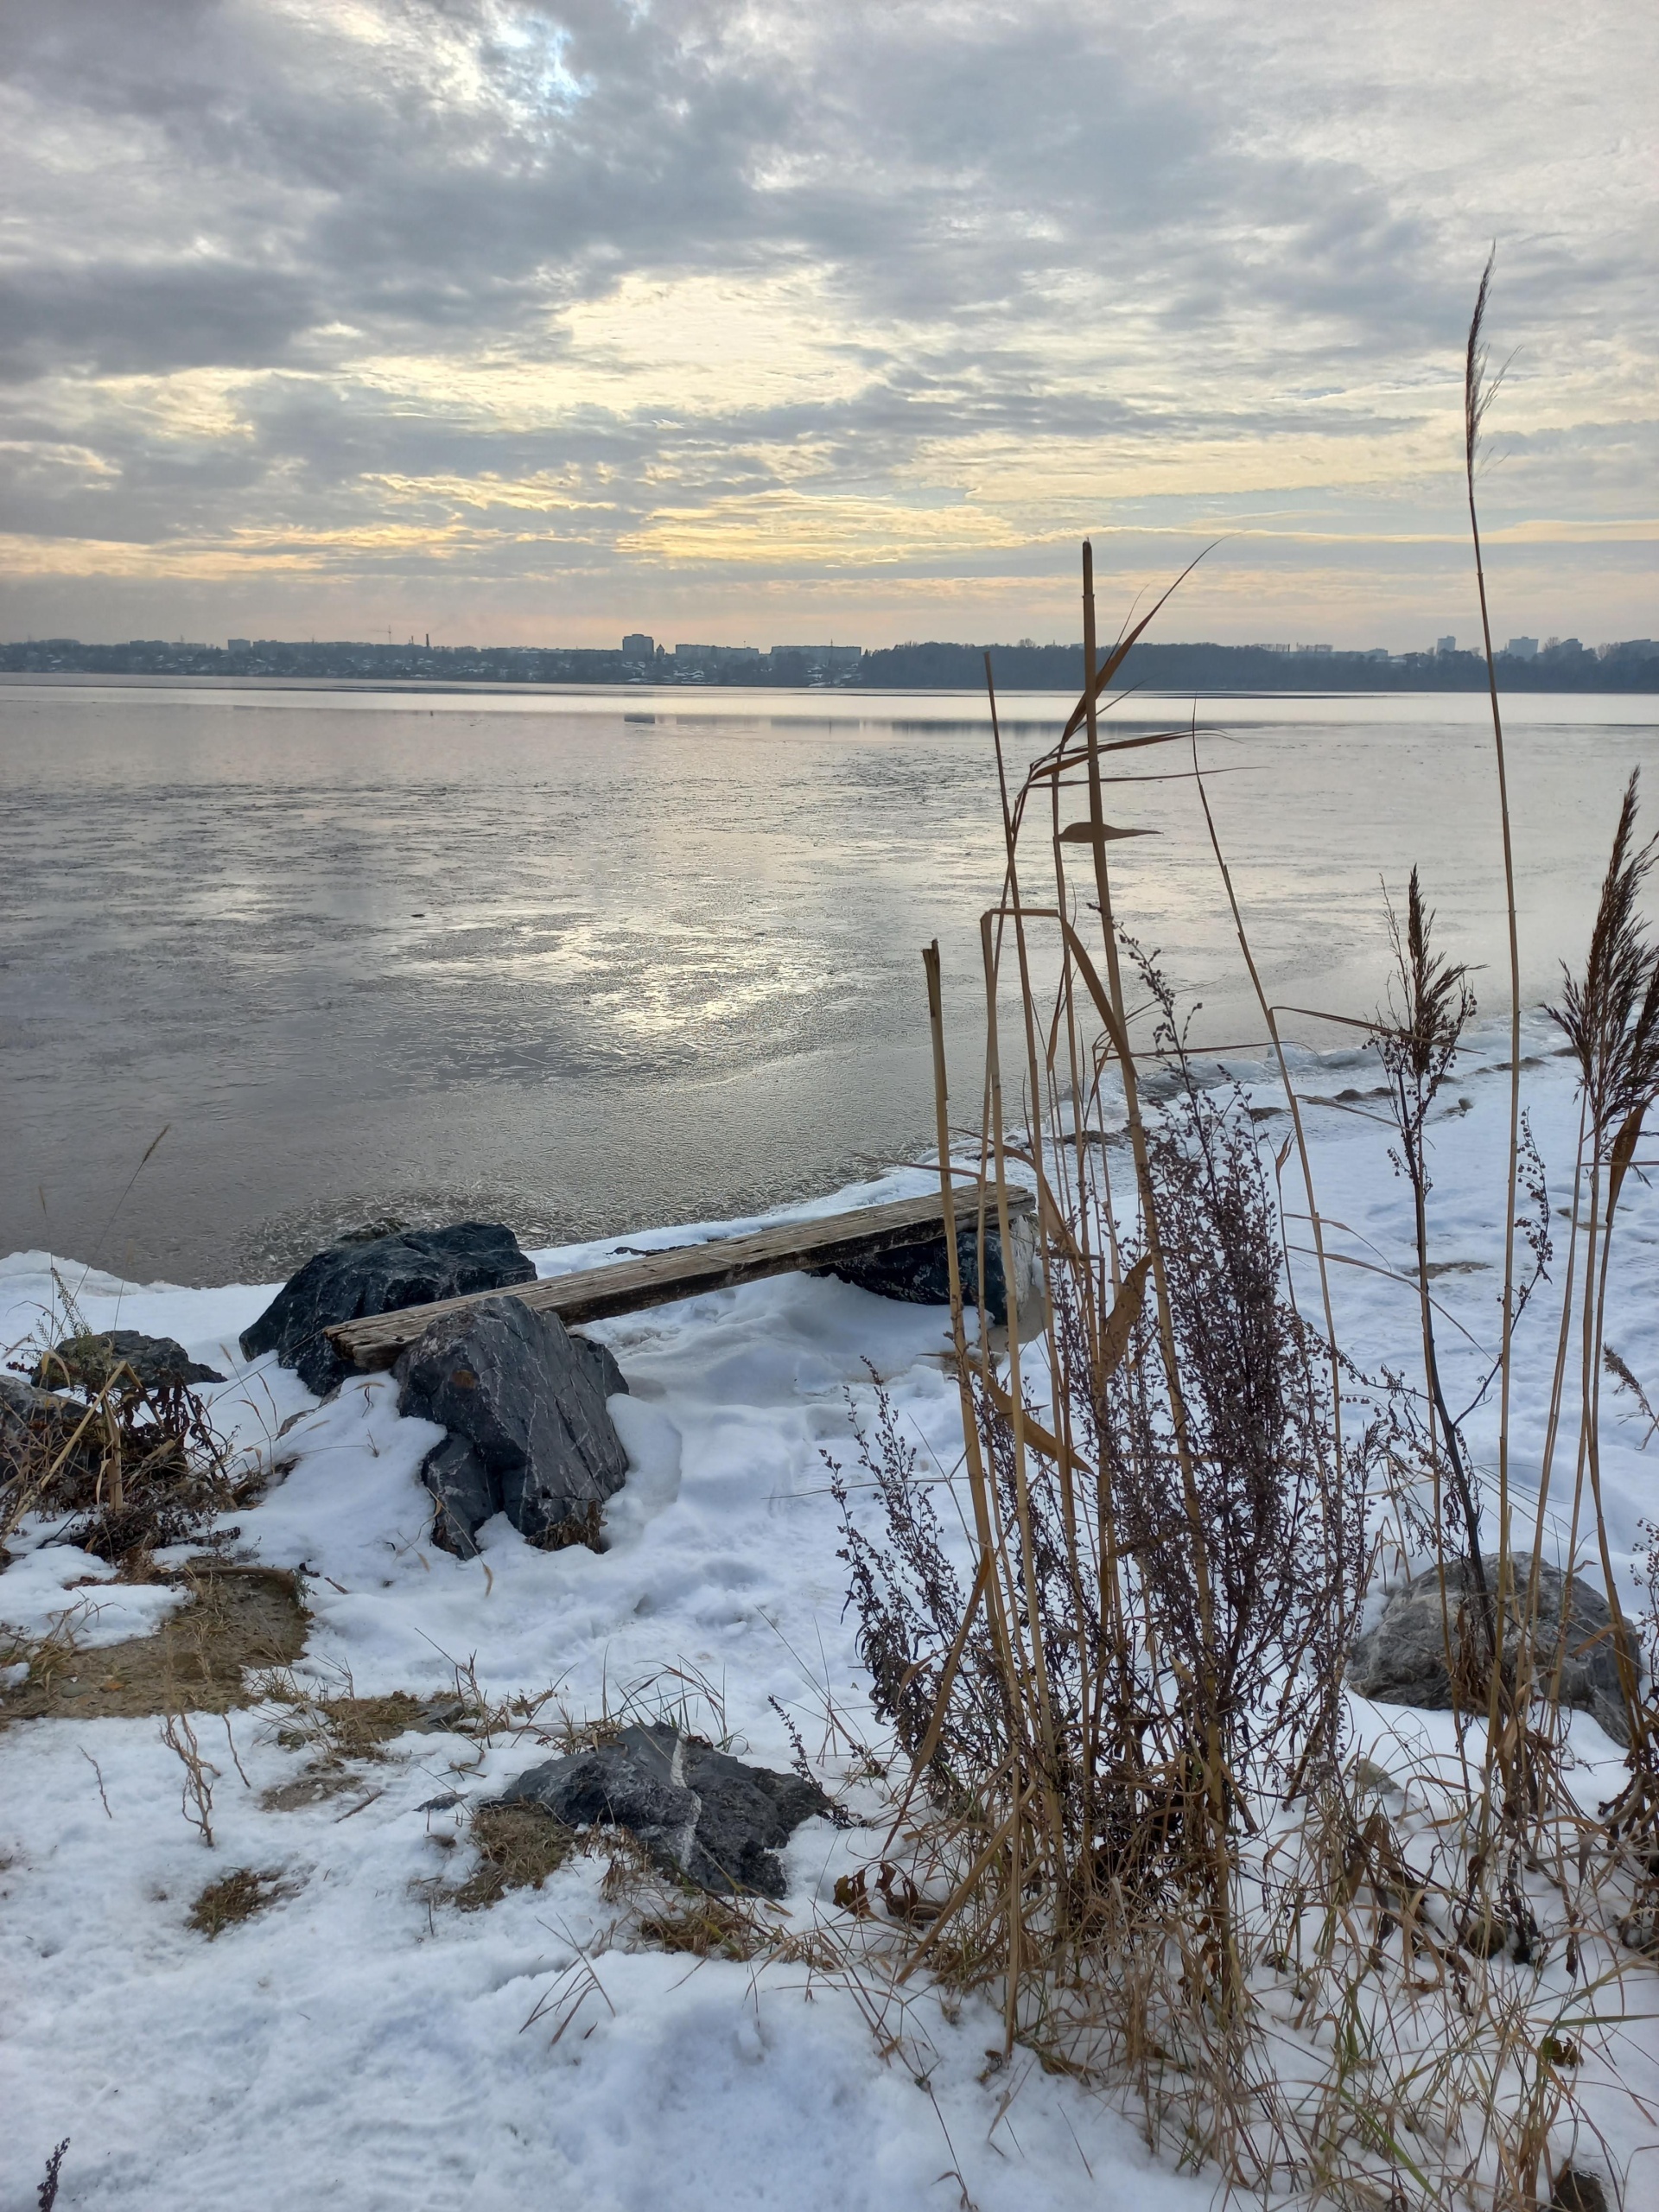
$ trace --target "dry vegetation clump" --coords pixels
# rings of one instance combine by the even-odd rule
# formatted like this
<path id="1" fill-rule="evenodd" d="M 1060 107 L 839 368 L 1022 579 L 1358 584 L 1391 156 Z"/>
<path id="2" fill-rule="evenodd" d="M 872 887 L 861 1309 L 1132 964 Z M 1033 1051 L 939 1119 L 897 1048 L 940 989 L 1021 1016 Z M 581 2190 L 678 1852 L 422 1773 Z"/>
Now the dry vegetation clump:
<path id="1" fill-rule="evenodd" d="M 406 1735 L 458 1735 L 486 1747 L 496 1733 L 531 1727 L 544 1698 L 493 1702 L 486 1697 L 471 1667 L 456 1669 L 453 1691 L 423 1697 L 400 1690 L 375 1696 L 359 1696 L 349 1673 L 341 1673 L 334 1693 L 285 1668 L 270 1669 L 257 1682 L 252 1700 L 259 1706 L 266 1737 L 285 1751 L 308 1752 L 307 1763 L 297 1777 L 264 1790 L 260 1802 L 265 1810 L 297 1811 L 342 1794 L 367 1779 L 365 1773 L 387 1758 L 386 1745 Z"/>
<path id="2" fill-rule="evenodd" d="M 468 1837 L 479 1858 L 475 1868 L 459 1885 L 438 1892 L 444 1900 L 467 1912 L 487 1909 L 512 1889 L 540 1889 L 548 1876 L 566 1863 L 578 1847 L 577 1835 L 538 1805 L 516 1804 L 480 1804 L 471 1815 Z"/>
<path id="3" fill-rule="evenodd" d="M 182 1380 L 144 1378 L 82 1320 L 67 1290 L 60 1283 L 60 1295 L 71 1332 L 28 1362 L 16 1363 L 0 1398 L 0 1566 L 6 1537 L 32 1516 L 57 1516 L 65 1521 L 54 1537 L 113 1563 L 143 1563 L 154 1551 L 196 1539 L 210 1521 L 257 1497 L 264 1475 L 236 1471 L 197 1394 Z M 27 1369 L 31 1381 L 13 1380 Z"/>
<path id="4" fill-rule="evenodd" d="M 1414 870 L 1402 918 L 1389 910 L 1395 971 L 1382 1012 L 1345 1019 L 1376 1047 L 1411 1207 L 1422 1375 L 1366 1380 L 1336 1344 L 1328 1243 L 1278 1017 L 1261 983 L 1201 775 L 1197 728 L 1108 739 L 1099 702 L 1144 621 L 1096 664 L 1090 549 L 1084 548 L 1085 690 L 1056 745 L 1003 799 L 1005 884 L 982 925 L 988 1033 L 976 1180 L 954 1179 L 937 945 L 925 956 L 964 1454 L 956 1494 L 972 1554 L 963 1572 L 885 1393 L 856 1446 L 871 1514 L 836 1466 L 852 1596 L 874 1704 L 907 1764 L 874 1870 L 837 1885 L 880 2010 L 924 1969 L 947 1992 L 982 1989 L 1001 2004 L 1005 2045 L 1135 2100 L 1149 2136 L 1238 2188 L 1382 2208 L 1589 2202 L 1606 2159 L 1586 2085 L 1617 2095 L 1618 2022 L 1653 2012 L 1659 1923 L 1659 1535 L 1655 1535 L 1648 1662 L 1622 1616 L 1600 1484 L 1599 1395 L 1604 1373 L 1651 1412 L 1605 1335 L 1611 1236 L 1659 1081 L 1659 962 L 1639 911 L 1659 844 L 1637 841 L 1636 779 L 1625 796 L 1587 957 L 1554 1012 L 1579 1071 L 1584 1126 L 1562 1262 L 1522 1103 L 1518 952 L 1503 734 L 1494 683 L 1491 709 L 1510 931 L 1510 1082 L 1501 1347 L 1468 1407 L 1450 1403 L 1436 1338 L 1430 1131 L 1475 1008 L 1466 967 L 1441 953 Z M 1109 855 L 1128 831 L 1106 819 L 1106 785 L 1135 780 L 1135 750 L 1182 740 L 1285 1102 L 1269 1115 L 1199 1064 L 1162 976 L 1115 912 Z M 1382 1555 L 1438 1573 L 1455 1746 L 1442 1757 L 1404 1732 L 1385 1764 L 1352 1754 L 1340 1688 L 1367 1583 Z M 1581 1804 L 1567 1746 L 1560 1676 L 1573 1625 L 1540 1624 L 1543 1565 L 1604 1580 L 1630 1745 L 1628 1786 L 1611 1807 Z M 1008 1239 L 1007 1192 L 1016 1178 L 1038 1195 L 1043 1318 L 971 1339 L 953 1231 L 959 1208 Z M 1522 1505 L 1510 1469 L 1516 1332 L 1553 1265 L 1564 1291 L 1541 1484 Z M 1484 279 L 1466 353 L 1465 460 L 1482 606 L 1475 452 L 1487 405 Z M 1464 1425 L 1489 1395 L 1497 1416 L 1497 1468 L 1477 1469 Z M 1127 1142 L 1100 1143 L 1109 1084 Z M 1576 1433 L 1568 1511 L 1555 1467 Z"/>
<path id="5" fill-rule="evenodd" d="M 296 1885 L 279 1871 L 257 1871 L 246 1867 L 236 1869 L 205 1888 L 198 1895 L 187 1918 L 187 1925 L 212 1941 L 227 1928 L 248 1921 L 283 1898 L 296 1894 Z"/>
<path id="6" fill-rule="evenodd" d="M 70 2139 L 67 2137 L 58 2144 L 48 2156 L 43 2178 L 37 2190 L 37 2212 L 53 2212 L 57 2201 L 62 2163 L 70 2145 Z"/>
<path id="7" fill-rule="evenodd" d="M 318 1697 L 299 1687 L 291 1677 L 263 1685 L 267 1701 L 287 1709 L 278 1716 L 274 1738 L 284 1750 L 311 1749 L 326 1763 L 378 1761 L 386 1743 L 409 1732 L 429 1733 L 464 1729 L 472 1716 L 461 1698 L 419 1698 L 403 1691 L 374 1697 L 349 1695 Z"/>
<path id="8" fill-rule="evenodd" d="M 595 1501 L 576 1510 L 558 1522 L 553 1523 L 529 1540 L 533 1548 L 553 1553 L 565 1548 L 583 1548 L 600 1554 L 607 1548 L 604 1533 L 602 1505 Z"/>
<path id="9" fill-rule="evenodd" d="M 0 1690 L 0 1727 L 16 1720 L 47 1718 L 120 1718 L 189 1710 L 219 1713 L 258 1702 L 263 1690 L 249 1677 L 293 1664 L 303 1649 L 308 1622 L 297 1576 L 286 1571 L 224 1563 L 209 1558 L 143 1579 L 168 1584 L 187 1592 L 187 1601 L 153 1633 L 86 1649 L 77 1638 L 75 1618 L 68 1615 L 47 1637 L 19 1639 L 0 1651 L 0 1660 L 29 1664 L 29 1676 L 12 1688 Z M 99 1583 L 86 1586 L 87 1604 L 95 1607 Z"/>
<path id="10" fill-rule="evenodd" d="M 697 1891 L 660 1910 L 642 1913 L 636 1924 L 637 1937 L 646 1946 L 702 1959 L 717 1957 L 744 1963 L 771 1954 L 778 1948 L 778 1930 L 739 1902 Z"/>

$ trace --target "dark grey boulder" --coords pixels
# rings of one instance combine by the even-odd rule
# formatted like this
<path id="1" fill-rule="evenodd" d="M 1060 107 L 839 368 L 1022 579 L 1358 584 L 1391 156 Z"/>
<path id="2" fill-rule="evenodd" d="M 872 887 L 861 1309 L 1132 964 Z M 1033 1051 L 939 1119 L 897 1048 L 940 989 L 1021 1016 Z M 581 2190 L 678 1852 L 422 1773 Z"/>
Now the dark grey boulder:
<path id="1" fill-rule="evenodd" d="M 99 1458 L 97 1436 L 77 1436 L 87 1422 L 87 1408 L 77 1402 L 38 1388 L 18 1375 L 0 1370 L 0 1484 L 35 1480 L 67 1450 L 72 1455 L 70 1465 L 75 1473 L 96 1473 Z"/>
<path id="2" fill-rule="evenodd" d="M 467 1558 L 476 1554 L 476 1531 L 491 1516 L 502 1511 L 524 1535 L 547 1547 L 597 1537 L 600 1509 L 626 1478 L 627 1458 L 606 1408 L 607 1383 L 616 1365 L 599 1345 L 570 1336 L 555 1315 L 535 1312 L 518 1299 L 502 1296 L 436 1319 L 395 1363 L 402 1413 L 435 1422 L 448 1433 L 423 1462 L 422 1478 L 439 1503 L 434 1541 Z"/>
<path id="3" fill-rule="evenodd" d="M 241 1350 L 251 1359 L 271 1350 L 321 1397 L 356 1370 L 339 1356 L 323 1331 L 337 1324 L 458 1296 L 503 1289 L 535 1281 L 535 1269 L 508 1229 L 500 1224 L 467 1223 L 434 1230 L 408 1230 L 369 1240 L 344 1240 L 315 1255 L 290 1279 L 264 1313 L 240 1337 Z"/>
<path id="4" fill-rule="evenodd" d="M 183 1347 L 172 1338 L 156 1338 L 132 1330 L 117 1330 L 64 1339 L 38 1363 L 32 1380 L 46 1388 L 77 1387 L 92 1392 L 99 1391 L 123 1366 L 129 1369 L 146 1391 L 167 1390 L 200 1383 L 222 1383 L 228 1378 L 211 1368 L 191 1360 Z"/>
<path id="5" fill-rule="evenodd" d="M 804 1820 L 830 1812 L 829 1801 L 817 1785 L 798 1775 L 754 1767 L 690 1740 L 668 1724 L 624 1728 L 618 1744 L 546 1763 L 518 1777 L 500 1802 L 538 1805 L 567 1827 L 619 1826 L 633 1833 L 665 1869 L 717 1894 L 748 1890 L 774 1898 L 783 1896 L 787 1883 L 778 1852 Z"/>
<path id="6" fill-rule="evenodd" d="M 1452 1700 L 1439 1573 L 1432 1569 L 1390 1593 L 1377 1624 L 1357 1642 L 1346 1671 L 1349 1688 L 1367 1699 L 1427 1710 L 1448 1710 Z M 1591 1712 L 1606 1733 L 1619 1744 L 1628 1743 L 1628 1730 L 1613 1643 L 1611 1612 L 1604 1596 L 1575 1575 L 1572 1580 L 1560 1693 L 1563 1706 Z M 1540 1667 L 1553 1674 L 1562 1638 L 1561 1612 L 1566 1577 L 1547 1563 L 1540 1568 L 1536 1646 Z M 1446 1569 L 1446 1600 L 1454 1637 L 1478 1637 L 1483 1635 L 1475 1586 L 1465 1563 L 1459 1560 Z M 1508 1608 L 1511 1626 L 1529 1611 L 1530 1560 L 1523 1558 L 1513 1565 L 1514 1586 Z M 1488 1592 L 1497 1591 L 1497 1560 L 1494 1555 L 1483 1561 Z"/>
<path id="7" fill-rule="evenodd" d="M 572 1334 L 569 1339 L 574 1350 L 586 1364 L 602 1397 L 631 1395 L 627 1382 L 616 1360 L 607 1346 L 583 1335 Z"/>
<path id="8" fill-rule="evenodd" d="M 837 1262 L 832 1269 L 817 1270 L 879 1295 L 904 1302 L 948 1306 L 950 1298 L 946 1239 L 942 1233 L 930 1241 L 900 1246 L 866 1259 Z M 985 1259 L 986 1309 L 992 1324 L 1001 1326 L 1007 1319 L 1007 1287 L 999 1232 L 988 1230 Z M 957 1233 L 957 1255 L 965 1303 L 979 1303 L 978 1236 L 976 1228 L 966 1228 Z"/>

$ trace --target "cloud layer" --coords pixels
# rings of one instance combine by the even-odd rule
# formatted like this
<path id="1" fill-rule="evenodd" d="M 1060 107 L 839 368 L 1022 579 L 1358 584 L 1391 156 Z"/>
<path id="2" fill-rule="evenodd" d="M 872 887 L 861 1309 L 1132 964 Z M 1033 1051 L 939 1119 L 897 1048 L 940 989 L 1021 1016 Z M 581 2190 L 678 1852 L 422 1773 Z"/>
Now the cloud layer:
<path id="1" fill-rule="evenodd" d="M 0 127 L 10 151 L 0 250 L 0 632 L 397 634 L 607 642 L 620 626 L 764 645 L 778 635 L 1072 634 L 1075 539 L 1092 531 L 1109 589 L 1127 593 L 1229 532 L 1175 625 L 1184 633 L 1412 644 L 1471 620 L 1456 474 L 1460 334 L 1487 243 L 1500 241 L 1495 340 L 1519 352 L 1497 410 L 1486 497 L 1503 626 L 1603 636 L 1656 632 L 1659 275 L 1650 117 L 1659 88 L 1659 18 L 1597 0 L 1568 12 L 1520 0 L 1484 25 L 1424 0 L 1248 7 L 1189 0 L 1150 22 L 1117 0 L 923 0 L 807 10 L 767 0 L 0 0 Z"/>

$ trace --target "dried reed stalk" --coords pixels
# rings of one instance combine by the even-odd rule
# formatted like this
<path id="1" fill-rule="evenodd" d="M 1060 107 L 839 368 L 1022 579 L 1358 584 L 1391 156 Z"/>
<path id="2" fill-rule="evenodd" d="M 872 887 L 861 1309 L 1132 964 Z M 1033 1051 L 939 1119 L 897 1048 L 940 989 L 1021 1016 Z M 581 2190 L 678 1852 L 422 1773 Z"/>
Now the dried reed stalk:
<path id="1" fill-rule="evenodd" d="M 1563 2128 L 1588 2128 L 1573 2075 L 1580 2044 L 1618 2012 L 1630 1959 L 1610 1922 L 1659 1940 L 1659 1891 L 1643 1916 L 1618 1832 L 1580 1811 L 1567 1778 L 1558 1678 L 1535 1667 L 1538 1574 L 1517 1607 L 1508 1451 L 1516 1327 L 1549 1256 L 1547 1200 L 1521 1106 L 1515 876 L 1501 718 L 1493 697 L 1510 938 L 1510 1103 L 1501 1351 L 1496 1574 L 1488 1586 L 1478 1480 L 1442 1383 L 1429 1281 L 1426 1122 L 1475 1009 L 1464 967 L 1440 954 L 1417 875 L 1394 931 L 1395 996 L 1366 1030 L 1382 1047 L 1412 1203 L 1427 1419 L 1416 1428 L 1433 1489 L 1448 1661 L 1459 1686 L 1459 1757 L 1408 1765 L 1396 1808 L 1344 1756 L 1341 1680 L 1372 1554 L 1367 1508 L 1397 1492 L 1402 1385 L 1369 1389 L 1337 1347 L 1323 1219 L 1277 1015 L 1262 988 L 1189 728 L 1107 739 L 1100 701 L 1146 622 L 1097 655 L 1090 548 L 1084 548 L 1084 689 L 1056 745 L 1011 783 L 988 656 L 987 676 L 1006 849 L 1001 899 L 981 918 L 988 1049 L 976 1159 L 952 1137 L 938 944 L 925 954 L 972 1572 L 963 1577 L 884 1392 L 859 1451 L 886 1535 L 865 1535 L 834 1471 L 873 1700 L 910 1764 L 880 1864 L 895 1991 L 918 1971 L 998 1994 L 1006 2038 L 1084 2078 L 1134 2085 L 1153 2139 L 1166 2127 L 1236 2183 L 1381 2204 L 1527 2203 L 1552 2182 Z M 1193 1058 L 1169 987 L 1117 918 L 1109 849 L 1144 831 L 1106 820 L 1109 755 L 1182 741 L 1294 1127 L 1276 1158 Z M 1613 1592 L 1594 1435 L 1611 1209 L 1659 1079 L 1659 967 L 1630 931 L 1649 847 L 1636 850 L 1630 794 L 1586 978 L 1567 1001 L 1585 1037 L 1586 1185 L 1569 1237 L 1568 1272 L 1585 1270 L 1579 1484 Z M 956 1176 L 976 1175 L 981 1252 L 994 1225 L 1011 1254 L 1008 1192 L 1017 1177 L 1038 1196 L 1041 1326 L 1012 1299 L 1006 1335 L 968 1320 L 956 1244 Z M 1281 1176 L 1297 1149 L 1324 1309 L 1317 1332 L 1297 1309 Z M 1489 268 L 1465 354 L 1465 464 L 1484 610 L 1473 471 L 1491 392 L 1481 339 Z M 1645 1718 L 1630 1682 L 1640 1762 L 1622 1815 L 1659 1840 L 1659 1713 Z M 1447 1604 L 1441 1481 L 1479 1618 L 1473 1647 Z M 1564 1943 L 1573 2010 L 1524 1974 Z M 1018 1000 L 1017 1106 L 1002 1057 L 1005 998 Z M 1115 1174 L 1104 1122 L 1120 1103 L 1128 1163 Z M 1551 1436 L 1564 1408 L 1566 1319 L 1552 1394 Z M 1087 817 L 1063 822 L 1060 791 L 1083 785 Z M 1033 841 L 1053 887 L 1031 898 Z M 1477 1714 L 1487 1724 L 1477 1762 L 1461 1746 Z M 1131 1020 L 1125 967 L 1147 1005 Z M 1517 1283 L 1520 1231 L 1534 1262 Z"/>

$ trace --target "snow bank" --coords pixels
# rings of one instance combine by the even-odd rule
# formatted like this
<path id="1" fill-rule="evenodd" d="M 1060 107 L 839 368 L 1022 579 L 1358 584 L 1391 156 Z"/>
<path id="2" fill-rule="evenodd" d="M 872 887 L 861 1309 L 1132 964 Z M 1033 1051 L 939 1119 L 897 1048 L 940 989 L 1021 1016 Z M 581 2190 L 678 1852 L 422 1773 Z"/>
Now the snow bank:
<path id="1" fill-rule="evenodd" d="M 217 1775 L 211 1853 L 180 1815 L 180 1768 L 151 1720 L 51 1720 L 16 1726 L 0 1744 L 0 1957 L 9 1998 L 0 2024 L 0 2205 L 29 2202 L 53 2142 L 72 2136 L 60 2203 L 130 2212 L 265 2212 L 300 2205 L 518 2212 L 527 2204 L 906 2212 L 972 2200 L 985 2211 L 1207 2205 L 1211 2183 L 1150 2164 L 1130 2123 L 1064 2080 L 986 2071 L 998 2023 L 970 2005 L 953 2022 L 923 1993 L 885 2058 L 852 1995 L 798 1966 L 741 1966 L 605 1947 L 618 1918 L 588 1856 L 478 1915 L 429 1906 L 418 1885 L 462 1864 L 465 1808 L 545 1752 L 441 1735 L 409 1737 L 349 1795 L 281 1813 L 259 1802 L 304 1763 L 247 1713 L 200 1729 Z M 873 1365 L 927 1466 L 947 1477 L 961 1448 L 944 1314 L 800 1275 L 721 1292 L 600 1325 L 633 1393 L 612 1403 L 632 1472 L 607 1515 L 609 1550 L 538 1553 L 498 1520 L 472 1563 L 433 1550 L 417 1467 L 435 1432 L 399 1416 L 388 1376 L 359 1377 L 320 1406 L 286 1370 L 241 1360 L 235 1340 L 272 1287 L 134 1286 L 29 1252 L 0 1262 L 0 1344 L 27 1338 L 57 1305 L 54 1266 L 91 1324 L 169 1334 L 232 1379 L 207 1392 L 216 1425 L 278 1471 L 263 1504 L 238 1513 L 238 1555 L 303 1572 L 314 1622 L 301 1671 L 326 1691 L 437 1693 L 468 1666 L 492 1698 L 554 1692 L 572 1715 L 686 1700 L 692 1720 L 775 1765 L 791 1756 L 775 1697 L 817 1747 L 825 1699 L 858 1720 L 864 1710 L 823 1450 L 848 1459 L 848 1396 L 868 1408 Z M 1471 1386 L 1497 1333 L 1508 1083 L 1491 1043 L 1468 1064 L 1435 1135 L 1434 1236 L 1449 1378 Z M 1364 1091 L 1373 1063 L 1307 1057 L 1298 1064 L 1334 1249 L 1384 1270 L 1409 1262 L 1410 1209 Z M 175 1593 L 115 1586 L 100 1562 L 36 1541 L 0 1579 L 0 1619 L 39 1636 L 69 1610 L 92 1645 L 154 1627 Z M 1640 1376 L 1659 1380 L 1659 1219 L 1638 1191 L 1620 1228 L 1611 1338 Z M 1340 1264 L 1332 1272 L 1344 1343 L 1364 1363 L 1415 1364 L 1414 1294 L 1382 1274 Z M 1603 1471 L 1621 1569 L 1636 1557 L 1659 1465 L 1607 1400 Z M 1541 1454 L 1554 1325 L 1548 1294 L 1528 1318 L 1516 1380 L 1515 1482 L 1524 1495 Z M 1541 1026 L 1529 1044 L 1534 1125 L 1563 1209 L 1577 1116 L 1566 1071 Z M 264 1914 L 208 1942 L 185 1925 L 196 1891 L 238 1866 L 279 1872 L 286 1892 Z M 805 1925 L 870 1840 L 809 1822 L 790 1847 L 791 1905 Z M 1357 1707 L 1357 1729 L 1382 1764 L 1400 1727 L 1432 1739 L 1440 1718 Z M 926 1187 L 909 1173 L 823 1201 L 809 1212 Z M 607 1256 L 607 1243 L 537 1255 L 543 1275 Z M 1573 1740 L 1611 1775 L 1617 1754 L 1585 1718 Z M 1477 1460 L 1495 1455 L 1495 1410 L 1470 1421 Z M 1288 1129 L 1264 1080 L 1256 1096 L 1275 1147 Z M 632 1243 L 675 1243 L 748 1224 L 666 1230 Z"/>

